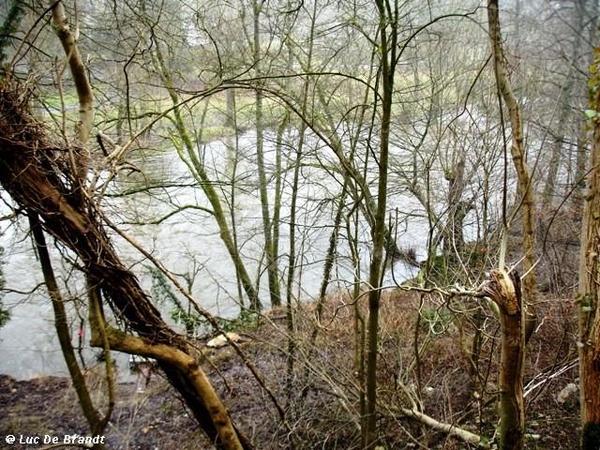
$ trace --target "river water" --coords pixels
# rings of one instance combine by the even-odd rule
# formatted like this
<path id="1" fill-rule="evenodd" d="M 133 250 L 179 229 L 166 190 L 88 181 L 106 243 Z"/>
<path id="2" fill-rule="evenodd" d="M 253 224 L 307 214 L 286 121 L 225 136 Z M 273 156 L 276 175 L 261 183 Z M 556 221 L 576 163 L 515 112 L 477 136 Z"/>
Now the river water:
<path id="1" fill-rule="evenodd" d="M 131 161 L 142 173 L 121 174 L 108 192 L 114 193 L 138 189 L 145 184 L 168 183 L 170 187 L 148 190 L 130 196 L 109 196 L 104 200 L 103 209 L 109 217 L 171 271 L 192 294 L 200 305 L 214 314 L 226 317 L 235 316 L 239 310 L 237 287 L 230 258 L 219 237 L 218 229 L 211 215 L 196 207 L 211 207 L 185 164 L 174 151 L 134 157 Z M 8 290 L 2 301 L 11 309 L 12 318 L 0 331 L 0 372 L 19 378 L 28 378 L 43 375 L 65 375 L 66 370 L 54 331 L 52 309 L 43 286 L 34 290 L 42 281 L 39 265 L 33 252 L 25 220 L 10 224 L 3 222 L 0 245 L 5 248 L 5 264 L 3 268 Z M 340 186 L 323 171 L 307 167 L 302 169 L 302 183 L 299 193 L 298 223 L 297 230 L 300 278 L 295 290 L 300 301 L 314 300 L 320 286 L 324 258 L 333 221 L 333 206 L 323 207 Z M 235 212 L 238 236 L 242 254 L 253 279 L 257 278 L 262 256 L 261 214 L 254 162 L 255 135 L 249 132 L 239 139 Z M 215 141 L 201 149 L 205 163 L 214 178 L 225 179 L 233 169 L 226 141 Z M 123 260 L 137 275 L 142 285 L 151 293 L 152 281 L 148 262 L 130 245 L 118 236 L 114 236 L 114 243 Z M 424 221 L 415 217 L 400 227 L 400 243 L 416 249 L 420 258 L 427 239 Z M 342 237 L 331 289 L 348 287 L 353 278 Z M 289 241 L 288 226 L 290 195 L 287 188 L 282 198 L 281 249 L 281 267 L 286 267 Z M 78 298 L 76 275 L 67 273 L 67 267 L 60 264 L 57 251 L 53 248 L 57 271 L 63 280 L 75 280 L 70 291 L 62 292 L 66 298 Z M 403 195 L 390 197 L 390 210 L 399 207 L 412 212 L 419 210 L 415 200 Z M 415 275 L 415 269 L 399 261 L 394 267 L 395 277 L 402 280 Z M 363 226 L 361 256 L 365 270 L 368 257 L 368 230 Z M 183 206 L 184 211 L 158 223 L 149 223 Z M 267 140 L 267 164 L 273 163 L 274 145 Z M 73 341 L 77 341 L 80 320 L 74 318 L 72 328 Z M 264 275 L 261 282 L 261 293 L 267 308 L 266 283 Z M 117 358 L 120 367 L 127 364 L 127 356 L 122 355 Z M 71 317 L 76 317 L 75 302 L 70 302 Z M 93 360 L 90 348 L 83 352 L 88 361 Z M 216 187 L 228 193 L 228 182 Z M 284 181 L 289 185 L 292 176 L 289 170 Z M 169 305 L 163 305 L 164 316 L 168 317 Z M 269 189 L 272 199 L 274 187 L 271 182 Z M 389 272 L 387 282 L 393 282 Z"/>

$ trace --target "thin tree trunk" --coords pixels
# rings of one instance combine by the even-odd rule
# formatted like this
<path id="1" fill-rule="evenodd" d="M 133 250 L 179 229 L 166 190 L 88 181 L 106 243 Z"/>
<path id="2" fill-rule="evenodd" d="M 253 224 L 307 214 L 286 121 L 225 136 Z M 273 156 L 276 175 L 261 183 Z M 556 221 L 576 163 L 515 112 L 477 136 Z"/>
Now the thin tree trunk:
<path id="1" fill-rule="evenodd" d="M 304 137 L 306 126 L 303 122 L 298 130 L 298 138 L 293 166 L 292 186 L 289 223 L 289 236 L 288 271 L 286 285 L 286 309 L 287 349 L 286 361 L 287 365 L 286 382 L 286 396 L 288 405 L 292 405 L 294 394 L 294 369 L 297 351 L 293 288 L 296 277 L 296 233 L 297 229 L 296 218 L 296 209 L 300 179 L 300 172 L 302 157 L 304 150 Z M 289 124 L 292 111 L 286 108 L 285 116 L 277 130 L 277 169 L 278 175 L 277 180 L 274 219 L 274 243 L 278 243 L 282 188 L 281 163 L 282 156 L 283 136 L 285 130 Z M 304 79 L 302 102 L 302 114 L 306 114 L 307 100 L 310 78 Z M 293 63 L 293 51 L 288 45 L 288 71 L 290 71 Z M 312 56 L 312 44 L 309 48 L 308 58 L 310 67 Z M 286 80 L 286 90 L 291 90 L 291 83 Z M 279 254 L 277 249 L 274 254 Z"/>
<path id="2" fill-rule="evenodd" d="M 79 122 L 76 127 L 76 136 L 79 144 L 74 149 L 70 149 L 71 163 L 77 175 L 77 183 L 81 185 L 86 178 L 89 164 L 89 154 L 86 146 L 89 139 L 94 117 L 93 94 L 87 75 L 87 71 L 77 44 L 75 34 L 71 32 L 65 10 L 62 1 L 51 0 L 52 10 L 52 23 L 63 47 L 74 82 L 79 102 Z M 77 155 L 72 154 L 77 149 Z"/>
<path id="3" fill-rule="evenodd" d="M 572 111 L 571 104 L 573 89 L 575 82 L 574 71 L 576 71 L 579 57 L 581 51 L 582 31 L 584 29 L 585 9 L 583 2 L 579 0 L 576 0 L 573 10 L 573 20 L 572 29 L 574 33 L 572 46 L 568 62 L 568 70 L 559 95 L 558 101 L 560 105 L 558 117 L 556 123 L 556 131 L 553 135 L 554 140 L 552 148 L 546 180 L 542 197 L 542 207 L 545 209 L 552 206 L 554 196 L 556 195 L 556 187 L 555 187 L 561 160 L 561 152 L 565 137 L 565 128 L 569 120 Z"/>
<path id="4" fill-rule="evenodd" d="M 358 246 L 359 241 L 358 236 L 359 213 L 357 208 L 351 216 L 346 217 L 346 228 L 349 241 L 350 254 L 354 276 L 352 287 L 352 300 L 354 316 L 353 324 L 354 338 L 354 365 L 357 375 L 357 379 L 360 387 L 359 394 L 359 408 L 361 420 L 361 427 L 366 430 L 366 399 L 365 376 L 366 370 L 365 366 L 366 362 L 365 354 L 366 334 L 366 322 L 361 307 L 361 264 Z M 350 219 L 354 219 L 353 223 Z"/>
<path id="5" fill-rule="evenodd" d="M 583 180 L 586 175 L 586 165 L 588 158 L 589 145 L 587 137 L 587 130 L 585 124 L 581 124 L 577 140 L 575 163 L 575 173 L 573 179 L 575 185 L 573 188 L 572 203 L 576 218 L 581 217 L 583 208 L 583 198 L 585 187 Z M 582 8 L 588 22 L 588 30 L 587 41 L 593 44 L 597 41 L 596 36 L 598 31 L 599 15 L 598 13 L 599 9 L 598 1 L 588 2 L 585 0 L 577 0 L 580 4 L 579 8 Z M 594 61 L 594 53 L 590 51 L 590 54 L 586 60 L 587 66 L 591 66 Z M 580 88 L 585 89 L 586 98 L 588 94 L 588 86 L 585 85 Z"/>
<path id="6" fill-rule="evenodd" d="M 238 187 L 237 181 L 239 158 L 239 136 L 237 130 L 238 126 L 235 96 L 235 89 L 227 89 L 227 121 L 235 131 L 234 136 L 227 136 L 225 143 L 227 150 L 227 167 L 226 172 L 230 180 L 230 202 L 229 206 L 232 240 L 235 248 L 239 248 L 237 228 L 236 207 Z M 240 275 L 238 272 L 238 267 L 234 265 L 236 272 L 236 278 L 237 294 L 240 306 L 243 310 L 244 306 L 244 291 Z"/>
<path id="7" fill-rule="evenodd" d="M 444 252 L 447 258 L 455 252 L 461 255 L 464 247 L 464 220 L 470 206 L 467 202 L 461 200 L 465 186 L 464 174 L 465 170 L 465 155 L 460 155 L 457 160 L 452 162 L 452 167 L 446 171 L 445 178 L 448 183 L 448 193 L 447 197 L 448 207 L 448 219 L 444 235 Z"/>
<path id="8" fill-rule="evenodd" d="M 38 216 L 35 212 L 30 212 L 28 216 L 35 244 L 35 248 L 38 255 L 47 291 L 53 307 L 55 326 L 62 353 L 81 407 L 84 415 L 90 427 L 90 431 L 93 436 L 101 434 L 108 423 L 114 404 L 114 392 L 112 388 L 112 378 L 113 374 L 109 373 L 109 398 L 108 409 L 104 415 L 100 414 L 94 405 L 86 385 L 85 378 L 78 364 L 74 349 L 72 345 L 65 305 L 57 282 L 55 277 L 44 234 Z M 94 448 L 104 448 L 104 444 L 97 444 Z M 109 355 L 105 355 L 107 359 L 111 359 Z"/>
<path id="9" fill-rule="evenodd" d="M 505 61 L 499 16 L 498 0 L 488 0 L 488 15 L 490 42 L 493 54 L 494 71 L 499 92 L 508 109 L 512 134 L 511 153 L 518 180 L 518 192 L 523 210 L 523 221 L 522 226 L 524 257 L 523 267 L 526 273 L 523 283 L 523 300 L 521 296 L 520 278 L 514 277 L 510 280 L 502 268 L 491 273 L 499 292 L 489 294 L 499 307 L 500 319 L 503 331 L 500 376 L 500 408 L 501 412 L 500 439 L 500 449 L 521 450 L 523 447 L 524 425 L 524 409 L 522 384 L 524 355 L 528 335 L 525 331 L 525 317 L 528 323 L 528 329 L 532 331 L 535 323 L 535 313 L 532 306 L 526 311 L 527 304 L 535 304 L 537 297 L 537 283 L 535 273 L 535 228 L 534 221 L 535 207 L 532 181 L 526 162 L 521 111 L 506 74 Z"/>
<path id="10" fill-rule="evenodd" d="M 511 151 L 512 159 L 518 176 L 518 192 L 520 196 L 523 210 L 523 221 L 522 225 L 524 256 L 523 268 L 526 275 L 523 280 L 523 288 L 526 301 L 530 304 L 535 304 L 537 297 L 537 283 L 534 269 L 536 256 L 535 247 L 535 205 L 533 193 L 533 183 L 526 162 L 526 155 L 524 146 L 523 127 L 520 108 L 509 81 L 506 75 L 505 60 L 502 44 L 502 38 L 499 17 L 498 0 L 488 0 L 488 7 L 489 33 L 494 59 L 494 70 L 499 91 L 509 111 L 512 135 Z"/>
<path id="11" fill-rule="evenodd" d="M 392 100 L 396 58 L 396 46 L 398 18 L 398 3 L 394 2 L 394 10 L 389 10 L 390 4 L 381 0 L 377 0 L 376 4 L 379 11 L 379 31 L 381 55 L 381 83 L 382 91 L 380 144 L 378 159 L 378 192 L 374 214 L 374 221 L 371 231 L 373 245 L 369 272 L 370 291 L 368 296 L 369 314 L 367 321 L 366 370 L 366 413 L 365 428 L 363 432 L 363 449 L 373 448 L 377 442 L 377 356 L 379 341 L 378 337 L 379 329 L 379 313 L 381 292 L 380 288 L 384 269 L 386 242 L 389 233 L 386 226 L 387 190 L 389 146 Z"/>
<path id="12" fill-rule="evenodd" d="M 254 286 L 232 236 L 219 195 L 196 153 L 194 146 L 178 107 L 179 96 L 163 59 L 160 49 L 160 44 L 156 41 L 155 48 L 156 55 L 155 65 L 172 101 L 177 130 L 183 142 L 183 146 L 177 149 L 185 163 L 189 162 L 183 157 L 183 148 L 184 148 L 188 157 L 191 162 L 188 166 L 202 188 L 213 209 L 213 214 L 220 231 L 220 237 L 228 252 L 250 303 L 250 308 L 257 311 L 262 307 L 257 291 Z"/>
<path id="13" fill-rule="evenodd" d="M 303 133 L 301 129 L 301 134 L 297 146 L 295 159 L 293 163 L 293 173 L 289 225 L 289 246 L 288 269 L 286 288 L 286 321 L 288 336 L 287 351 L 288 349 L 287 360 L 286 394 L 289 405 L 291 403 L 293 396 L 294 364 L 296 349 L 294 316 L 293 303 L 293 289 L 296 272 L 296 208 L 300 178 L 300 170 L 304 144 Z"/>
<path id="14" fill-rule="evenodd" d="M 272 306 L 281 306 L 281 290 L 279 281 L 278 264 L 278 256 L 275 252 L 277 247 L 274 237 L 273 228 L 270 213 L 266 170 L 264 156 L 264 127 L 263 92 L 258 88 L 255 93 L 256 146 L 257 168 L 259 180 L 259 189 L 263 226 L 263 232 L 265 243 L 265 250 L 270 297 Z M 254 26 L 253 39 L 254 66 L 257 77 L 261 75 L 260 68 L 260 33 L 259 24 L 260 14 L 264 0 L 256 0 L 254 4 L 254 13 L 253 22 Z M 273 206 L 278 209 L 278 204 Z"/>
<path id="15" fill-rule="evenodd" d="M 234 133 L 237 134 L 238 124 L 237 126 L 236 107 L 236 92 L 233 88 L 227 90 L 225 94 L 226 96 L 226 117 L 223 126 L 233 129 Z"/>

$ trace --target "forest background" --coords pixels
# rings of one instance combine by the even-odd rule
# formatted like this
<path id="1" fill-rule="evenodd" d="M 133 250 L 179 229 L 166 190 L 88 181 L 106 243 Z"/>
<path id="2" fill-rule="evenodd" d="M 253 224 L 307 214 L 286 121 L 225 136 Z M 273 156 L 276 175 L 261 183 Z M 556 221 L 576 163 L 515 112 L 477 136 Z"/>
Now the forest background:
<path id="1" fill-rule="evenodd" d="M 198 423 L 208 442 L 220 448 L 436 448 L 457 445 L 485 448 L 600 448 L 600 314 L 597 308 L 600 235 L 597 223 L 600 149 L 597 43 L 598 3 L 590 1 L 474 2 L 431 1 L 227 2 L 158 0 L 51 2 L 12 0 L 1 6 L 0 169 L 7 268 L 11 260 L 11 243 L 30 239 L 42 281 L 28 291 L 5 279 L 1 321 L 40 294 L 50 306 L 58 343 L 90 433 L 95 436 L 110 427 L 118 380 L 113 355 L 119 352 L 152 359 Z M 256 386 L 245 390 L 246 402 L 267 415 L 254 422 L 234 407 L 235 376 L 219 387 L 214 367 L 223 359 L 205 348 L 206 338 L 234 329 L 245 334 L 246 343 L 227 337 L 231 355 Z M 184 228 L 185 237 L 175 245 L 169 237 Z M 98 386 L 88 382 L 92 372 L 103 380 Z M 157 174 L 157 166 L 178 169 Z"/>

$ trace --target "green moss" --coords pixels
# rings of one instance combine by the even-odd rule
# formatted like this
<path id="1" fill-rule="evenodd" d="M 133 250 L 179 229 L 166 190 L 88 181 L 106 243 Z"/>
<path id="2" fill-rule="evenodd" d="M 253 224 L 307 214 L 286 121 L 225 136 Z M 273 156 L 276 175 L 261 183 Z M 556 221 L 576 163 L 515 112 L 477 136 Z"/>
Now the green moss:
<path id="1" fill-rule="evenodd" d="M 232 319 L 216 318 L 222 330 L 226 332 L 245 330 L 252 329 L 256 328 L 258 321 L 258 314 L 255 312 L 244 308 L 236 318 Z"/>

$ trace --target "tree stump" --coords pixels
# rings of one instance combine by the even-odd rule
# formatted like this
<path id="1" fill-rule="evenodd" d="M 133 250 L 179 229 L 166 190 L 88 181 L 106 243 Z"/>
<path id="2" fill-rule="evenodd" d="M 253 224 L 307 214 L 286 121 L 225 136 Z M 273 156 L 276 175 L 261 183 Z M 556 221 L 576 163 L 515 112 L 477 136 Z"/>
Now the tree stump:
<path id="1" fill-rule="evenodd" d="M 523 390 L 523 370 L 526 344 L 524 312 L 521 289 L 521 279 L 515 271 L 510 273 L 502 269 L 495 269 L 490 274 L 489 279 L 482 289 L 482 294 L 488 297 L 498 306 L 501 326 L 501 360 L 499 378 L 500 406 L 499 449 L 504 450 L 523 450 L 525 421 Z"/>

